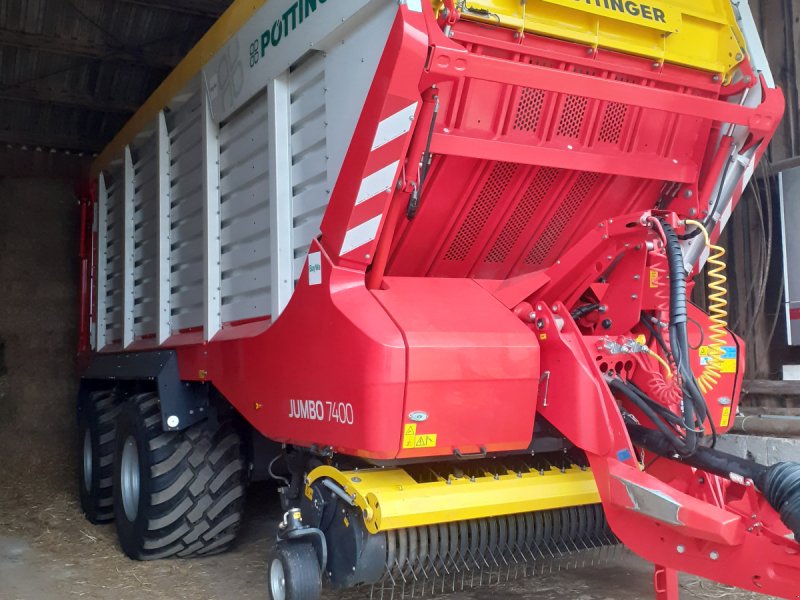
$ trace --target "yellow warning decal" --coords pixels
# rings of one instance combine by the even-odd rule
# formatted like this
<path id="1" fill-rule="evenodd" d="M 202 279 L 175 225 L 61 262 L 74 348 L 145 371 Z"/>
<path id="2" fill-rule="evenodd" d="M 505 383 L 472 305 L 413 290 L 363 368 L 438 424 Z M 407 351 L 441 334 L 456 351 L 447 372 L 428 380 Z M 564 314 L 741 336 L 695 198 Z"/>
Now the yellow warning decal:
<path id="1" fill-rule="evenodd" d="M 730 421 L 731 407 L 726 405 L 722 410 L 720 425 L 722 427 L 727 427 Z"/>
<path id="2" fill-rule="evenodd" d="M 682 20 L 681 14 L 673 11 L 664 3 L 651 0 L 644 2 L 629 0 L 545 0 L 548 2 L 602 16 L 672 33 L 678 31 Z"/>
<path id="3" fill-rule="evenodd" d="M 649 269 L 649 288 L 658 288 L 658 271 L 654 269 Z"/>
<path id="4" fill-rule="evenodd" d="M 737 352 L 735 346 L 722 346 L 721 353 L 716 359 L 720 373 L 731 374 L 736 373 L 737 367 Z M 698 350 L 701 366 L 706 367 L 710 365 L 714 359 L 712 350 L 710 346 L 700 346 Z"/>
<path id="5" fill-rule="evenodd" d="M 437 434 L 427 434 L 417 435 L 416 430 L 416 424 L 406 424 L 404 427 L 402 448 L 406 449 L 421 448 L 432 448 L 437 446 Z"/>

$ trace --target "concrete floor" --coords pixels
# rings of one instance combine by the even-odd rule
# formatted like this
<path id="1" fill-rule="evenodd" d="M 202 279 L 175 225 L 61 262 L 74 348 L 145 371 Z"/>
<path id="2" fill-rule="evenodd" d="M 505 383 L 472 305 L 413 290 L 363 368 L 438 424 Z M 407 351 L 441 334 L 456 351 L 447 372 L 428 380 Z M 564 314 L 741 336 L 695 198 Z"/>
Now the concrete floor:
<path id="1" fill-rule="evenodd" d="M 44 457 L 41 448 L 47 448 L 47 439 L 28 438 L 25 444 L 4 448 L 0 440 L 0 482 L 0 600 L 60 600 L 76 598 L 87 600 L 262 600 L 266 598 L 266 574 L 267 555 L 280 509 L 271 485 L 259 484 L 251 487 L 244 526 L 237 548 L 228 554 L 204 559 L 137 562 L 127 559 L 117 547 L 114 526 L 93 526 L 84 520 L 78 507 L 73 462 L 66 456 Z M 639 600 L 653 597 L 650 566 L 624 552 L 610 564 L 546 574 L 523 580 L 450 594 L 452 599 L 493 600 L 500 598 L 527 600 Z M 764 598 L 684 576 L 681 599 L 714 599 L 737 600 Z M 343 594 L 325 593 L 328 600 L 353 600 L 370 596 L 367 590 Z"/>

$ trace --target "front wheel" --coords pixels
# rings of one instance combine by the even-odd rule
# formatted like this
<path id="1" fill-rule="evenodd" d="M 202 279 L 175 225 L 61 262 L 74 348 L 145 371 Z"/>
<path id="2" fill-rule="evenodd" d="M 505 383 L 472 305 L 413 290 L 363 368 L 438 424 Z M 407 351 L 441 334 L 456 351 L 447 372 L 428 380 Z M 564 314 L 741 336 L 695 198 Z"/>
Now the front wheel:
<path id="1" fill-rule="evenodd" d="M 278 542 L 274 555 L 269 568 L 269 596 L 271 600 L 318 600 L 321 595 L 321 574 L 317 554 L 313 546 L 309 543 L 295 542 Z"/>

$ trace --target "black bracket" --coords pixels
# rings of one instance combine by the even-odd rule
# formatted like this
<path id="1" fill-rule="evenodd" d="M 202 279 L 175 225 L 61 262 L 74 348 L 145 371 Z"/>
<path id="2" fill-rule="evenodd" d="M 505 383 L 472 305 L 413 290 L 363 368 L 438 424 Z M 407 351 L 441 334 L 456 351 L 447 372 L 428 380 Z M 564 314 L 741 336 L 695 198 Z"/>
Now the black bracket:
<path id="1" fill-rule="evenodd" d="M 185 429 L 207 418 L 209 413 L 208 385 L 200 382 L 185 382 L 180 379 L 177 355 L 174 350 L 95 355 L 81 378 L 80 398 L 84 397 L 91 391 L 98 389 L 98 384 L 102 381 L 134 382 L 141 381 L 155 382 L 161 406 L 162 426 L 165 431 L 177 431 Z"/>

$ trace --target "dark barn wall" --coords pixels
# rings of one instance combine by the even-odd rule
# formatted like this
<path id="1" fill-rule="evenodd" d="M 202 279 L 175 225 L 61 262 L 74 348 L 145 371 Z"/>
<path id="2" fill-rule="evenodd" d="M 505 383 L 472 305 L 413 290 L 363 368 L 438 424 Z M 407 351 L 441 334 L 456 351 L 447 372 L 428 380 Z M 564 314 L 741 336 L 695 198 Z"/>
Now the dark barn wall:
<path id="1" fill-rule="evenodd" d="M 71 182 L 57 179 L 0 179 L 0 322 L 0 449 L 4 451 L 0 459 L 0 473 L 4 461 L 34 455 L 60 456 L 71 449 L 74 427 L 73 401 L 76 383 L 74 363 L 77 331 L 77 251 L 78 209 Z"/>

